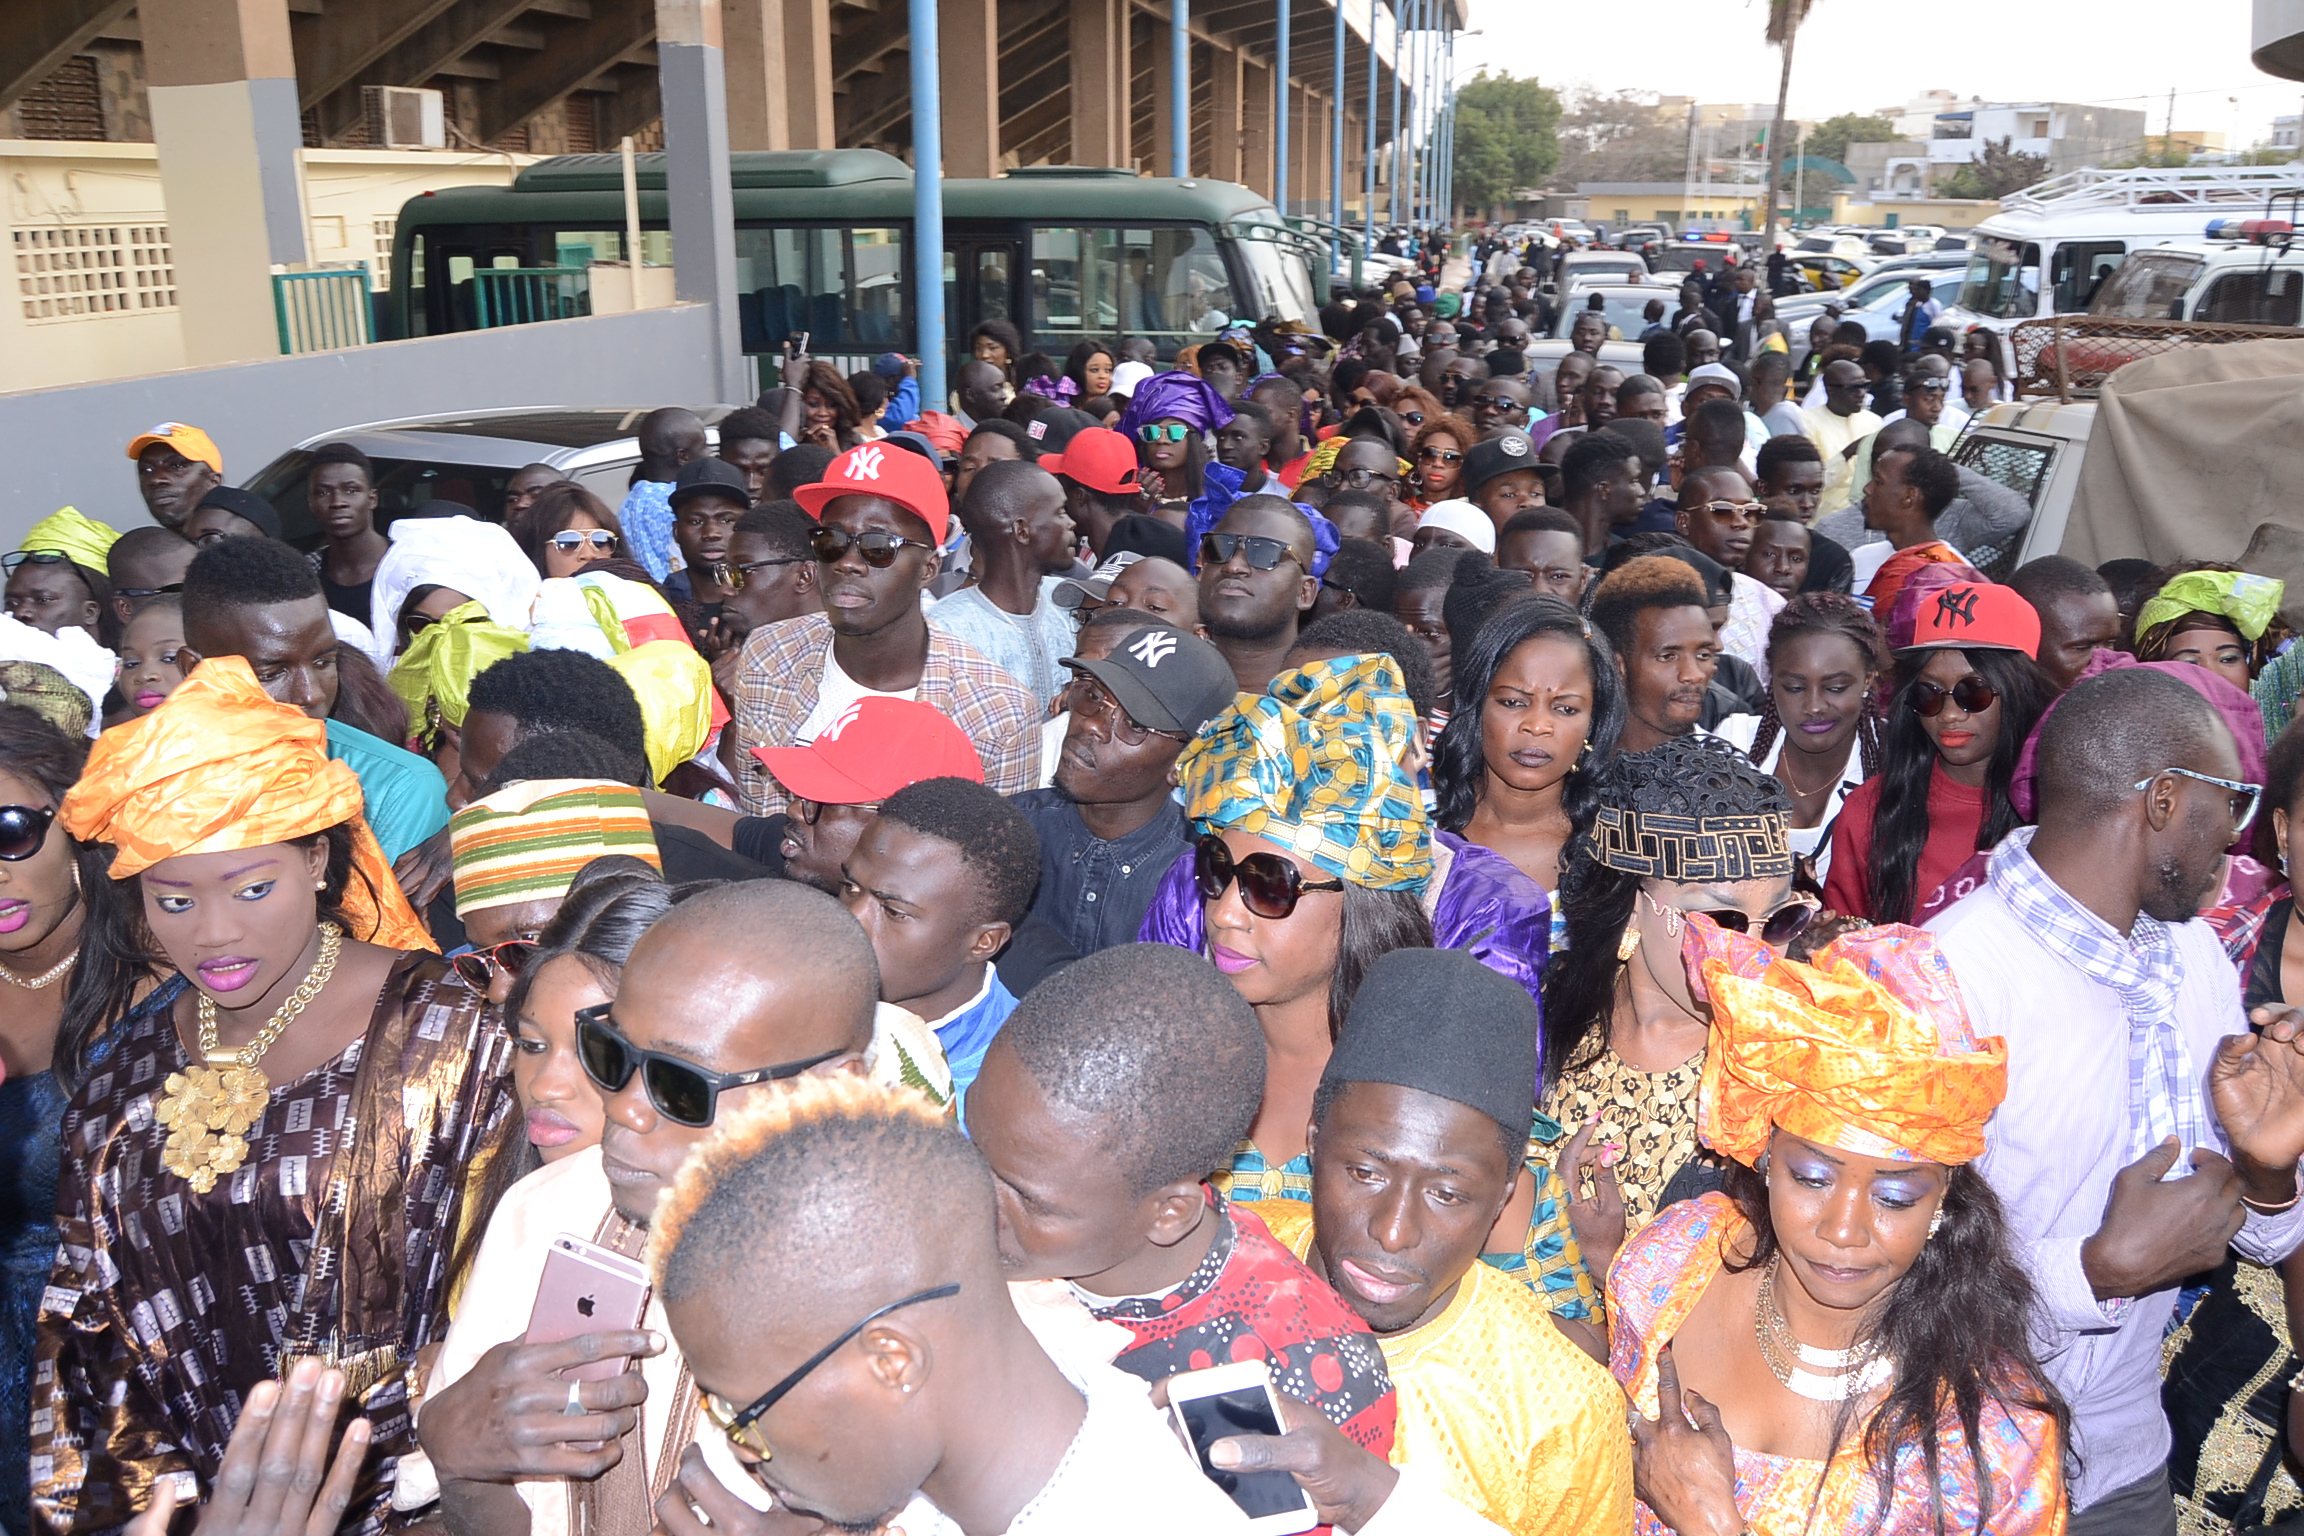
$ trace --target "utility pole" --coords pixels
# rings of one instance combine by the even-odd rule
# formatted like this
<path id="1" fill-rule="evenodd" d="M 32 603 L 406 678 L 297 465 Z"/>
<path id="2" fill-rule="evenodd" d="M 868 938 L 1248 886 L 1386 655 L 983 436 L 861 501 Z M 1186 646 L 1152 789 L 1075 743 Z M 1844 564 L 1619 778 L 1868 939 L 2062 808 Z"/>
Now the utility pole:
<path id="1" fill-rule="evenodd" d="M 1401 10 L 1402 0 L 1392 0 L 1389 7 L 1393 37 L 1392 64 L 1393 71 L 1389 165 L 1389 223 L 1396 225 L 1400 223 L 1400 189 L 1403 158 L 1402 105 L 1405 58 Z"/>
<path id="2" fill-rule="evenodd" d="M 2173 87 L 2169 90 L 2165 128 L 2163 160 L 2173 160 L 2173 117 L 2176 92 Z"/>
<path id="3" fill-rule="evenodd" d="M 1689 224 L 1691 211 L 1688 206 L 1691 200 L 1692 187 L 1695 177 L 1694 167 L 1697 117 L 1697 103 L 1691 98 L 1688 114 L 1686 133 L 1686 150 L 1684 162 L 1683 193 L 1680 219 L 1683 232 Z"/>

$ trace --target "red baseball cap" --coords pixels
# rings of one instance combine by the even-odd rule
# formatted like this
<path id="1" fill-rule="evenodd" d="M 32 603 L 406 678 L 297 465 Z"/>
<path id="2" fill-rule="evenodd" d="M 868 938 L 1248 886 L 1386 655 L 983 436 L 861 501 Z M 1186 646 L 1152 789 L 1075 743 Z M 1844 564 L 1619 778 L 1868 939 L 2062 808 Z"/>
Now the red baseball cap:
<path id="1" fill-rule="evenodd" d="M 984 767 L 970 740 L 954 722 L 930 705 L 903 699 L 868 696 L 850 705 L 806 747 L 755 747 L 752 753 L 790 794 L 821 804 L 854 805 L 875 803 L 912 784 L 930 778 L 952 776 L 983 783 Z"/>
<path id="2" fill-rule="evenodd" d="M 934 542 L 941 547 L 948 531 L 949 500 L 943 478 L 924 456 L 875 441 L 844 452 L 831 462 L 822 481 L 795 489 L 793 497 L 811 516 L 820 520 L 829 501 L 845 495 L 869 495 L 891 501 L 920 517 L 928 525 Z"/>
<path id="3" fill-rule="evenodd" d="M 1114 430 L 1099 427 L 1080 430 L 1070 440 L 1062 454 L 1041 455 L 1037 461 L 1042 469 L 1064 476 L 1092 490 L 1111 495 L 1137 490 L 1138 461 L 1134 446 L 1126 436 Z"/>
<path id="4" fill-rule="evenodd" d="M 1944 648 L 2014 650 L 2032 657 L 2038 650 L 2042 628 L 2036 610 L 2011 587 L 1980 581 L 1962 581 L 1941 586 L 1918 597 L 1912 637 L 1902 651 Z"/>

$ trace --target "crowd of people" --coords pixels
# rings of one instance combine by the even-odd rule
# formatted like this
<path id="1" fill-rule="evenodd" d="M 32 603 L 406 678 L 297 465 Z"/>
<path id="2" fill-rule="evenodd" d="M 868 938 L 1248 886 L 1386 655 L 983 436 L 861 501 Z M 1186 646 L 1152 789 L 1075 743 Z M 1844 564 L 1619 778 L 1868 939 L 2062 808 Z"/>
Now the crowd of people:
<path id="1" fill-rule="evenodd" d="M 1918 325 L 1894 357 L 1820 355 L 1796 377 L 1750 274 L 1657 309 L 1641 375 L 1599 364 L 1604 314 L 1545 377 L 1527 365 L 1549 301 L 1514 251 L 1419 240 L 1420 281 L 1329 305 L 1320 326 L 1234 326 L 1170 358 L 1135 336 L 1041 357 L 1004 321 L 978 327 L 951 400 L 926 402 L 902 358 L 851 377 L 803 358 L 754 407 L 650 412 L 620 505 L 534 464 L 491 506 L 382 506 L 374 466 L 345 443 L 310 454 L 308 550 L 196 425 L 168 422 L 125 441 L 145 519 L 59 510 L 8 555 L 0 647 L 0 1523 L 13 1536 L 324 1536 L 429 1526 L 461 1536 L 973 1536 L 1250 1530 L 1235 1488 L 1300 1489 L 1302 1529 L 1543 1536 L 2256 1532 L 2300 1516 L 2304 968 L 2287 848 L 2304 806 L 2303 691 L 2281 583 L 2216 561 L 2012 564 L 2023 502 L 1945 453 L 1997 377 Z M 1165 1413 L 1190 1372 L 1262 1362 L 1278 1431 L 1187 1447 Z M 538 1330 L 572 1251 L 649 1287 L 589 1328 Z"/>

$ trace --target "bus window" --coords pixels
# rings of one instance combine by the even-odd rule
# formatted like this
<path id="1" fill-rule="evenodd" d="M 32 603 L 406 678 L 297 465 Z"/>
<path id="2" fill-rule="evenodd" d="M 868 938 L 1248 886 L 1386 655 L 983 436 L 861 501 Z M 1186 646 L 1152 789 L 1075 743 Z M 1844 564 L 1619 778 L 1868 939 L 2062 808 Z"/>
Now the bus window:
<path id="1" fill-rule="evenodd" d="M 2037 314 L 2040 253 L 2037 244 L 2019 244 L 1996 238 L 1980 239 L 1970 259 L 1959 301 L 1962 307 L 1978 315 L 2002 319 L 2025 319 Z"/>
<path id="2" fill-rule="evenodd" d="M 1315 323 L 1317 306 L 1305 262 L 1293 249 L 1266 241 L 1242 240 L 1235 247 L 1243 256 L 1257 290 L 1252 307 L 1258 312 L 1241 318 Z"/>
<path id="3" fill-rule="evenodd" d="M 2192 317 L 2200 321 L 2294 327 L 2300 323 L 2300 297 L 2304 297 L 2304 272 L 2294 268 L 2274 268 L 2225 274 L 2215 279 Z"/>
<path id="4" fill-rule="evenodd" d="M 2126 261 L 2099 287 L 2088 308 L 2093 316 L 2128 319 L 2181 318 L 2180 301 L 2205 264 L 2203 257 L 2183 252 L 2147 249 Z"/>
<path id="5" fill-rule="evenodd" d="M 1092 228 L 1037 228 L 1032 232 L 1030 266 L 1030 340 L 1035 347 L 1059 357 L 1082 339 L 1140 335 L 1152 339 L 1163 359 L 1224 329 L 1234 319 L 1234 298 L 1222 258 L 1209 231 L 1194 226 L 1148 229 Z"/>
<path id="6" fill-rule="evenodd" d="M 737 284 L 744 351 L 772 352 L 797 333 L 808 332 L 813 352 L 876 352 L 910 345 L 903 287 L 902 233 L 895 228 L 738 228 L 735 233 Z"/>
<path id="7" fill-rule="evenodd" d="M 2099 285 L 2125 258 L 2124 242 L 2113 241 L 2068 242 L 2059 246 L 2054 254 L 2054 313 L 2070 313 L 2086 310 Z"/>

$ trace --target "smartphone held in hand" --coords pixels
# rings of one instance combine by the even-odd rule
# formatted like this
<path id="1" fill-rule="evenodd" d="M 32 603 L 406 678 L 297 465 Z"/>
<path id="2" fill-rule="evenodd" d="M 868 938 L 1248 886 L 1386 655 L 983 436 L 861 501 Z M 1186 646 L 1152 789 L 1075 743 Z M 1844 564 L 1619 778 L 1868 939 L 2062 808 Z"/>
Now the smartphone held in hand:
<path id="1" fill-rule="evenodd" d="M 644 1264 L 572 1235 L 562 1234 L 552 1239 L 525 1338 L 529 1344 L 558 1342 L 594 1333 L 639 1329 L 652 1289 Z M 603 1380 L 622 1374 L 630 1362 L 626 1356 L 569 1368 L 561 1373 L 567 1380 Z"/>
<path id="2" fill-rule="evenodd" d="M 1217 1441 L 1240 1435 L 1280 1436 L 1284 1430 L 1276 1397 L 1265 1363 L 1252 1360 L 1173 1376 L 1167 1383 L 1171 1415 L 1206 1476 L 1231 1497 L 1250 1520 L 1254 1536 L 1284 1536 L 1311 1530 L 1318 1522 L 1313 1503 L 1292 1475 L 1284 1472 L 1235 1473 L 1213 1466 L 1208 1453 Z"/>

